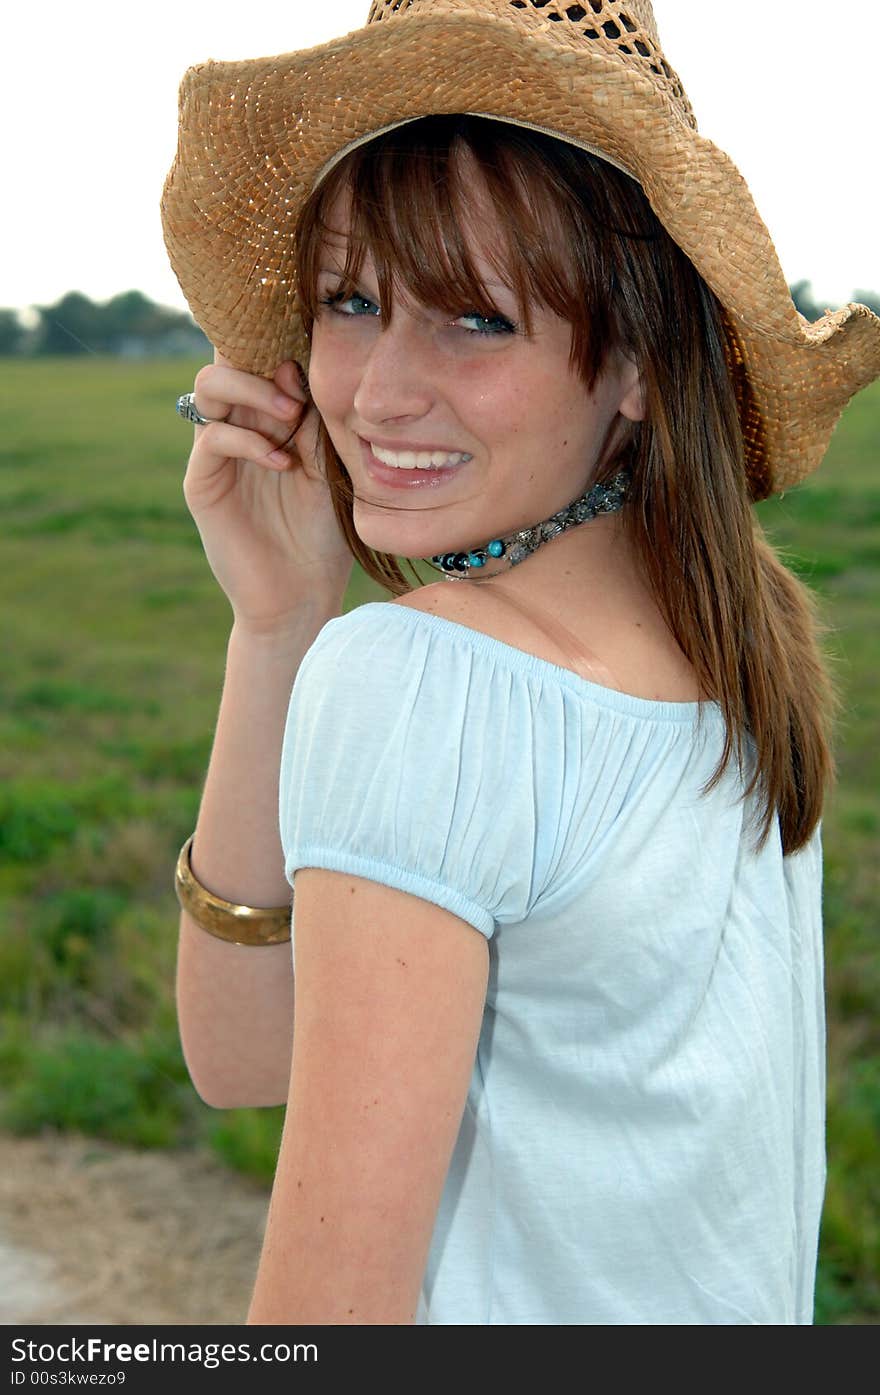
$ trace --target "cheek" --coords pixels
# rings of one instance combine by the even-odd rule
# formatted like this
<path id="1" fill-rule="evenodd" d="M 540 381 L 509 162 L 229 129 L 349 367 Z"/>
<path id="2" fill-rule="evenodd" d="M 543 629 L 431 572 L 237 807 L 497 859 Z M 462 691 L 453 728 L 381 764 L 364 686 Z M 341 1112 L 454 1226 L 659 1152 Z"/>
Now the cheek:
<path id="1" fill-rule="evenodd" d="M 589 392 L 580 377 L 561 370 L 546 387 L 543 410 L 554 436 L 562 436 L 576 443 L 592 439 L 601 428 L 605 410 L 604 401 Z"/>
<path id="2" fill-rule="evenodd" d="M 351 375 L 350 369 L 346 374 L 345 366 L 347 359 L 334 344 L 332 336 L 316 322 L 313 331 L 308 377 L 311 396 L 321 416 L 327 421 L 344 414 L 350 406 L 354 388 L 347 380 Z"/>
<path id="3" fill-rule="evenodd" d="M 449 379 L 447 394 L 462 418 L 467 419 L 478 430 L 484 430 L 493 435 L 520 437 L 523 433 L 535 430 L 544 413 L 546 401 L 546 386 L 522 370 L 522 365 L 506 357 L 485 355 L 482 359 L 476 355 L 462 362 L 457 373 Z"/>

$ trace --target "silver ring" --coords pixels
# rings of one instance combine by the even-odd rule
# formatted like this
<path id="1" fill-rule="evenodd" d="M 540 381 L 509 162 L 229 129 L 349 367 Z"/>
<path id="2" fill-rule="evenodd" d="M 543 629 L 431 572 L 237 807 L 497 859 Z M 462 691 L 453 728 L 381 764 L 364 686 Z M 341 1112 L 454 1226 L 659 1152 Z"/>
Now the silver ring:
<path id="1" fill-rule="evenodd" d="M 228 418 L 212 419 L 203 417 L 198 411 L 195 404 L 195 396 L 193 392 L 189 392 L 180 396 L 177 401 L 177 413 L 185 420 L 195 425 L 202 425 L 226 421 Z"/>

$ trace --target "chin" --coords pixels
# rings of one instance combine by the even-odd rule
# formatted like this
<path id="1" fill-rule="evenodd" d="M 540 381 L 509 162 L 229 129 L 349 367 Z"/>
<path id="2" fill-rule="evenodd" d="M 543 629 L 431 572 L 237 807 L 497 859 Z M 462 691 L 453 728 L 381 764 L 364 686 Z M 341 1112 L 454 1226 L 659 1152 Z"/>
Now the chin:
<path id="1" fill-rule="evenodd" d="M 441 550 L 441 545 L 426 537 L 423 527 L 407 527 L 398 519 L 392 519 L 364 511 L 356 505 L 354 511 L 353 522 L 356 533 L 363 544 L 377 552 L 400 557 L 417 559 L 431 557 Z"/>

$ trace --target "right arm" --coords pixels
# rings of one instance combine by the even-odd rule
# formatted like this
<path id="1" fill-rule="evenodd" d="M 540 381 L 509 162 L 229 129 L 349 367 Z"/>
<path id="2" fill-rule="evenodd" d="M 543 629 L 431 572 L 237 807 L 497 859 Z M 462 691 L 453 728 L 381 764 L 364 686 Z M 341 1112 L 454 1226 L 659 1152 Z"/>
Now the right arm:
<path id="1" fill-rule="evenodd" d="M 290 900 L 278 827 L 279 766 L 286 714 L 297 667 L 323 625 L 340 613 L 352 563 L 314 457 L 316 416 L 291 364 L 282 365 L 272 384 L 219 363 L 199 373 L 196 384 L 198 408 L 205 416 L 230 416 L 225 423 L 198 428 L 183 490 L 212 568 L 233 609 L 222 700 L 191 851 L 195 877 L 217 897 L 253 906 L 281 906 Z M 287 1099 L 293 1032 L 293 970 L 290 944 L 240 947 L 211 936 L 182 911 L 177 968 L 177 1011 L 184 1054 L 193 1084 L 206 1103 L 219 1108 L 278 1105 Z M 296 429 L 285 463 L 268 459 L 273 448 Z M 276 396 L 279 386 L 288 398 L 286 409 Z"/>

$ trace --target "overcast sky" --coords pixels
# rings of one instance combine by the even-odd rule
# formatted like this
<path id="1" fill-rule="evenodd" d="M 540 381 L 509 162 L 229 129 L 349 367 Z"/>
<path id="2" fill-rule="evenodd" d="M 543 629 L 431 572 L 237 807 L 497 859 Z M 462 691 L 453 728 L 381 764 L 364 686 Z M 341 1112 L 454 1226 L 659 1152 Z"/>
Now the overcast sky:
<path id="1" fill-rule="evenodd" d="M 363 24 L 369 0 L 253 0 L 247 5 L 224 5 L 221 0 L 154 0 L 136 6 L 121 0 L 35 1 L 5 5 L 0 27 L 4 58 L 0 103 L 3 136 L 4 206 L 0 307 L 49 303 L 74 288 L 100 300 L 135 286 L 162 303 L 183 307 L 182 295 L 166 262 L 157 202 L 176 144 L 176 92 L 184 69 L 207 58 L 236 59 L 311 47 Z M 880 292 L 880 169 L 877 161 L 880 6 L 876 0 L 790 0 L 742 5 L 730 0 L 655 0 L 654 9 L 667 57 L 682 78 L 703 133 L 727 151 L 745 176 L 773 237 L 788 281 L 810 279 L 822 308 L 848 300 L 856 287 Z"/>

